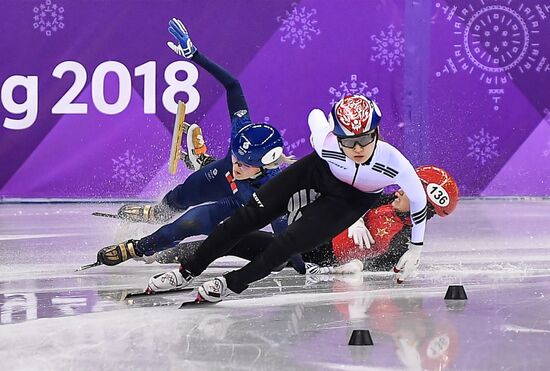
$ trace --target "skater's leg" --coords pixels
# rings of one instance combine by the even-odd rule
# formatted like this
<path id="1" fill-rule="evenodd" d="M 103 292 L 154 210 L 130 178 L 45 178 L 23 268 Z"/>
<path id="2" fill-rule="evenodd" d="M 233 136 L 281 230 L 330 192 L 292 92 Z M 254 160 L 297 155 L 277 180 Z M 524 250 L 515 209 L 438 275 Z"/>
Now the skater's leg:
<path id="1" fill-rule="evenodd" d="M 231 250 L 227 252 L 227 256 L 228 255 L 239 257 L 250 261 L 257 256 L 267 248 L 273 240 L 275 235 L 273 233 L 265 231 L 254 231 L 248 234 L 234 246 Z"/>
<path id="2" fill-rule="evenodd" d="M 231 187 L 227 179 L 226 174 L 231 171 L 231 163 L 230 156 L 218 161 L 214 161 L 198 170 L 192 174 L 182 183 L 166 194 L 160 203 L 154 204 L 125 204 L 118 211 L 117 215 L 122 219 L 133 222 L 159 223 L 162 224 L 173 218 L 176 213 L 184 211 L 189 207 L 209 201 L 214 201 L 232 195 Z"/>
<path id="3" fill-rule="evenodd" d="M 249 234 L 239 241 L 236 246 L 226 254 L 249 260 L 251 260 L 265 249 L 270 244 L 274 237 L 273 233 L 265 231 L 256 231 Z M 156 261 L 163 264 L 180 262 L 184 267 L 188 261 L 192 259 L 193 256 L 204 240 L 196 240 L 194 241 L 182 242 L 173 248 L 160 252 L 157 256 Z"/>
<path id="4" fill-rule="evenodd" d="M 378 196 L 365 194 L 362 198 L 345 200 L 326 197 L 322 196 L 309 206 L 309 212 L 301 218 L 289 226 L 285 232 L 275 237 L 271 244 L 260 254 L 244 267 L 225 275 L 228 288 L 235 292 L 239 293 L 246 289 L 250 283 L 265 277 L 277 266 L 285 262 L 291 255 L 301 252 L 310 250 L 322 243 L 329 240 L 362 216 Z"/>
<path id="5" fill-rule="evenodd" d="M 310 155 L 292 165 L 264 185 L 256 192 L 248 203 L 216 228 L 203 243 L 191 261 L 186 264 L 185 268 L 195 276 L 199 275 L 216 259 L 227 254 L 244 236 L 267 225 L 276 218 L 284 214 L 288 207 L 288 202 L 294 193 L 307 186 L 310 181 L 310 175 L 316 159 Z"/>
<path id="6" fill-rule="evenodd" d="M 139 240 L 137 247 L 139 253 L 148 256 L 171 247 L 176 243 L 188 237 L 198 235 L 211 233 L 220 222 L 232 215 L 235 211 L 241 207 L 239 201 L 234 197 L 226 197 L 214 203 L 198 206 L 189 210 L 173 222 L 160 228 L 152 234 Z"/>

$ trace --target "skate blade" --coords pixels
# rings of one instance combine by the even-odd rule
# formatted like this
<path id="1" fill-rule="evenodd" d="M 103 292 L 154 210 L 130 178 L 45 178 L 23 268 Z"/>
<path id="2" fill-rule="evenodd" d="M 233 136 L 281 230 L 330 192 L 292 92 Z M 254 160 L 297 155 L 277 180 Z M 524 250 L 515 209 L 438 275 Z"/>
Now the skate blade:
<path id="1" fill-rule="evenodd" d="M 144 291 L 127 293 L 125 297 L 121 300 L 129 299 L 127 298 L 143 297 L 156 295 L 157 296 L 168 295 L 183 292 L 189 292 L 193 290 L 192 288 L 183 288 L 166 291 L 156 293 L 148 288 Z"/>
<path id="2" fill-rule="evenodd" d="M 172 136 L 172 142 L 170 152 L 169 166 L 168 170 L 171 175 L 175 175 L 177 171 L 178 163 L 180 158 L 182 139 L 184 134 L 185 124 L 185 115 L 186 107 L 184 103 L 180 101 L 178 101 L 177 111 Z"/>
<path id="3" fill-rule="evenodd" d="M 196 297 L 194 300 L 185 302 L 182 303 L 179 308 L 180 309 L 197 305 L 209 305 L 220 303 L 218 302 L 212 302 L 204 300 L 198 293 Z"/>
<path id="4" fill-rule="evenodd" d="M 93 216 L 105 217 L 110 218 L 122 219 L 121 217 L 115 214 L 104 213 L 100 212 L 93 212 L 92 215 Z"/>
<path id="5" fill-rule="evenodd" d="M 101 265 L 101 263 L 97 261 L 95 263 L 91 263 L 91 264 L 84 265 L 75 270 L 75 272 L 83 271 L 84 270 L 95 267 Z"/>

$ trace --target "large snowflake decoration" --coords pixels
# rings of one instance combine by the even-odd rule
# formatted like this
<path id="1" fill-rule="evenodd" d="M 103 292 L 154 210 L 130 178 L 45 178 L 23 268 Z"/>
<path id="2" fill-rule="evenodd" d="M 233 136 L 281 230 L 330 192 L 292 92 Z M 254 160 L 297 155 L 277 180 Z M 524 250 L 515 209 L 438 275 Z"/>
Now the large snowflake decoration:
<path id="1" fill-rule="evenodd" d="M 367 81 L 359 82 L 356 74 L 351 74 L 349 81 L 341 81 L 338 85 L 338 87 L 330 87 L 328 92 L 332 95 L 331 106 L 333 105 L 345 96 L 349 95 L 360 94 L 370 98 L 374 96 L 379 93 L 378 87 L 369 88 Z"/>
<path id="2" fill-rule="evenodd" d="M 541 42 L 547 42 L 547 37 L 540 32 L 539 25 L 549 17 L 550 5 L 542 5 L 528 6 L 523 3 L 513 4 L 514 0 L 479 0 L 466 5 L 456 6 L 447 6 L 437 2 L 436 6 L 453 26 L 455 39 L 453 55 L 446 60 L 442 70 L 436 72 L 436 77 L 441 77 L 445 74 L 468 73 L 477 75 L 479 79 L 488 85 L 488 94 L 492 101 L 494 110 L 499 110 L 501 99 L 505 92 L 504 87 L 513 78 L 513 74 L 524 73 L 533 69 L 537 72 L 546 72 L 550 70 L 550 65 L 547 58 L 541 52 Z"/>
<path id="3" fill-rule="evenodd" d="M 122 183 L 125 187 L 129 187 L 140 182 L 145 180 L 142 169 L 143 168 L 141 164 L 144 160 L 135 156 L 134 154 L 130 154 L 129 149 L 125 153 L 117 158 L 112 158 L 113 168 L 113 174 L 112 178 Z"/>
<path id="4" fill-rule="evenodd" d="M 300 48 L 305 48 L 307 42 L 311 40 L 313 36 L 319 35 L 320 31 L 317 27 L 317 20 L 313 17 L 317 14 L 317 9 L 306 10 L 305 6 L 298 7 L 298 4 L 294 3 L 293 2 L 291 11 L 286 11 L 284 16 L 277 16 L 277 22 L 281 24 L 280 30 L 283 34 L 280 39 L 283 42 L 290 41 L 291 45 L 299 45 Z"/>
<path id="5" fill-rule="evenodd" d="M 388 26 L 387 30 L 381 30 L 379 35 L 373 34 L 370 39 L 376 44 L 370 48 L 375 52 L 371 57 L 371 61 L 379 60 L 381 65 L 386 67 L 389 72 L 394 71 L 394 65 L 400 66 L 401 62 L 404 57 L 404 44 L 405 40 L 401 31 L 396 31 L 393 24 Z"/>
<path id="6" fill-rule="evenodd" d="M 53 32 L 57 32 L 59 30 L 64 28 L 64 8 L 55 3 L 50 0 L 45 0 L 45 2 L 33 8 L 34 17 L 33 18 L 34 22 L 33 24 L 33 28 L 45 33 L 47 36 L 51 36 Z"/>
<path id="7" fill-rule="evenodd" d="M 485 165 L 486 162 L 494 157 L 498 157 L 499 155 L 497 150 L 497 146 L 499 138 L 488 133 L 482 128 L 478 134 L 476 134 L 472 137 L 467 138 L 469 145 L 468 149 L 469 153 L 467 155 L 468 157 L 472 157 L 483 165 Z"/>

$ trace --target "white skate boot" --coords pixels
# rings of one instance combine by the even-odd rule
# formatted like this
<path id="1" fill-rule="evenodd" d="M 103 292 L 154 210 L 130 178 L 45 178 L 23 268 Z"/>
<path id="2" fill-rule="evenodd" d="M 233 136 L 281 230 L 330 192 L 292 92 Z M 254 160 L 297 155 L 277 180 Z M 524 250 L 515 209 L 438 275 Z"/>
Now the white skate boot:
<path id="1" fill-rule="evenodd" d="M 221 276 L 206 282 L 201 285 L 198 289 L 198 296 L 197 300 L 201 300 L 209 302 L 218 302 L 222 300 L 224 296 L 228 296 L 228 290 L 226 281 L 225 277 Z"/>
<path id="2" fill-rule="evenodd" d="M 189 285 L 194 280 L 194 276 L 189 272 L 182 267 L 171 271 L 160 273 L 155 275 L 150 278 L 146 292 L 153 293 L 177 290 L 181 289 Z"/>
<path id="3" fill-rule="evenodd" d="M 207 153 L 207 147 L 203 137 L 202 131 L 200 127 L 196 124 L 190 124 L 186 129 L 187 140 L 186 140 L 188 152 L 187 154 L 187 161 L 185 161 L 189 168 L 195 171 L 215 160 Z M 193 167 L 188 166 L 190 165 Z"/>

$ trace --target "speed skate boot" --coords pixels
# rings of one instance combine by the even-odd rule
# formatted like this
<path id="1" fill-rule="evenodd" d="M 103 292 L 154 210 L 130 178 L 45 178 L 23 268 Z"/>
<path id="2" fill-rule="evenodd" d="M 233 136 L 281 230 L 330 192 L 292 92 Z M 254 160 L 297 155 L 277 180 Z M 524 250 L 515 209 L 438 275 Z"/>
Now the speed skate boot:
<path id="1" fill-rule="evenodd" d="M 195 277 L 188 271 L 181 266 L 177 269 L 166 272 L 157 274 L 153 276 L 149 279 L 148 286 L 146 292 L 151 294 L 154 293 L 175 290 L 183 288 L 191 284 Z"/>
<path id="2" fill-rule="evenodd" d="M 216 160 L 207 153 L 207 147 L 202 133 L 202 129 L 196 124 L 190 124 L 186 129 L 187 138 L 186 142 L 188 151 L 183 158 L 189 169 L 195 171 L 208 164 Z"/>
<path id="3" fill-rule="evenodd" d="M 225 277 L 221 276 L 206 282 L 201 285 L 198 289 L 198 294 L 197 301 L 217 302 L 222 301 L 223 297 L 228 295 L 230 290 L 228 289 Z"/>
<path id="4" fill-rule="evenodd" d="M 132 222 L 141 222 L 153 224 L 164 223 L 169 220 L 174 216 L 174 213 L 170 207 L 163 203 L 153 205 L 131 204 L 124 205 L 118 210 L 117 215 L 122 219 Z"/>
<path id="5" fill-rule="evenodd" d="M 129 240 L 118 244 L 105 247 L 100 250 L 97 254 L 97 261 L 104 265 L 111 266 L 117 265 L 127 260 L 141 256 L 137 250 L 137 245 L 138 241 L 134 240 Z"/>

